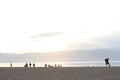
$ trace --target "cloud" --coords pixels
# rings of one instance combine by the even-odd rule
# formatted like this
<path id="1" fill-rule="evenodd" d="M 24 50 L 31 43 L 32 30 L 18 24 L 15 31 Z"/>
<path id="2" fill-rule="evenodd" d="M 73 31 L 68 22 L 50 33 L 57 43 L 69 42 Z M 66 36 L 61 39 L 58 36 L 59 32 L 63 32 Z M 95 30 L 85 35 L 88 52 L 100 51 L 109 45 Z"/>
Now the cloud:
<path id="1" fill-rule="evenodd" d="M 41 37 L 41 38 L 52 37 L 58 36 L 72 34 L 70 33 L 74 34 L 72 33 L 76 34 L 80 34 L 85 33 L 87 32 L 48 32 L 44 33 L 41 33 L 34 35 L 31 36 L 32 39 L 35 39 Z"/>
<path id="2" fill-rule="evenodd" d="M 46 33 L 42 33 L 32 36 L 32 38 L 44 37 L 48 37 L 57 36 L 64 34 L 63 32 L 48 32 Z"/>
<path id="3" fill-rule="evenodd" d="M 119 48 L 120 46 L 120 36 L 119 38 L 120 34 L 120 33 L 116 32 L 117 33 L 110 33 L 106 35 L 98 36 L 99 35 L 95 36 L 88 36 L 87 38 L 88 33 L 87 35 L 79 35 L 77 36 L 81 38 L 76 40 L 79 40 L 77 41 L 76 41 L 69 45 L 69 49 L 91 49 L 106 48 L 117 48 L 115 47 Z"/>
<path id="4" fill-rule="evenodd" d="M 109 36 L 106 37 L 98 40 L 99 41 L 106 45 L 109 45 L 111 47 L 120 47 L 120 33 L 119 33 Z"/>

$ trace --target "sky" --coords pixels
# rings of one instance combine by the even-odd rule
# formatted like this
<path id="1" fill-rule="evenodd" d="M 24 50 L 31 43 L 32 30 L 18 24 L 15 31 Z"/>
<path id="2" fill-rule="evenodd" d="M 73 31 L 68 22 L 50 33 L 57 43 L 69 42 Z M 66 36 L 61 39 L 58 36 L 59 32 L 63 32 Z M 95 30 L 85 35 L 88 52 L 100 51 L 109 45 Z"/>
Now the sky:
<path id="1" fill-rule="evenodd" d="M 17 53 L 15 54 L 34 52 L 51 52 L 76 49 L 85 49 L 106 48 L 111 48 L 115 47 L 119 48 L 120 40 L 119 35 L 120 37 L 120 9 L 119 11 L 120 5 L 120 1 L 118 0 L 0 0 L 0 52 L 3 53 Z"/>

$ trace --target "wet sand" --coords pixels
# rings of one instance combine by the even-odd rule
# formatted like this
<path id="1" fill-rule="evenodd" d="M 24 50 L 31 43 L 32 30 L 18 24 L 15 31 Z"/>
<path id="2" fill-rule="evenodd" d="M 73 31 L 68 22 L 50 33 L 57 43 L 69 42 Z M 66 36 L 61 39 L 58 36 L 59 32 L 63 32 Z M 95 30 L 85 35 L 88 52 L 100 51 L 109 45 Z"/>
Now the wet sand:
<path id="1" fill-rule="evenodd" d="M 5 67 L 7 68 L 3 67 L 5 68 L 0 68 L 0 80 L 120 80 L 120 67 L 72 67 L 56 68 L 44 68 L 40 67 L 36 68 L 26 68 L 20 67 L 22 68 L 18 67 L 9 68 Z"/>

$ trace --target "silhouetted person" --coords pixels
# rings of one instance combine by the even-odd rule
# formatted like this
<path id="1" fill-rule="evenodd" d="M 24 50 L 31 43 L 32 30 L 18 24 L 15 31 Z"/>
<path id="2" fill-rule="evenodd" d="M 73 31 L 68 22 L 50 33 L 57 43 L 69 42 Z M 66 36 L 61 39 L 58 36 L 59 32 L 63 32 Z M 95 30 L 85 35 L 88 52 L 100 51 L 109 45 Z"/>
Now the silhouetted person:
<path id="1" fill-rule="evenodd" d="M 57 67 L 56 63 L 55 66 L 56 67 Z"/>
<path id="2" fill-rule="evenodd" d="M 45 67 L 47 67 L 47 64 L 45 64 Z"/>
<path id="3" fill-rule="evenodd" d="M 32 64 L 30 62 L 29 64 L 30 68 Z"/>
<path id="4" fill-rule="evenodd" d="M 109 58 L 105 58 L 106 67 L 107 66 L 109 66 L 110 68 Z"/>
<path id="5" fill-rule="evenodd" d="M 26 63 L 24 67 L 28 67 L 28 63 Z"/>
<path id="6" fill-rule="evenodd" d="M 33 63 L 33 67 L 35 67 L 35 63 Z"/>
<path id="7" fill-rule="evenodd" d="M 59 65 L 58 63 L 58 67 L 61 67 L 60 63 Z"/>
<path id="8" fill-rule="evenodd" d="M 48 66 L 48 67 L 52 67 L 49 63 Z"/>
<path id="9" fill-rule="evenodd" d="M 59 66 L 62 67 L 62 66 L 63 65 Z"/>
<path id="10" fill-rule="evenodd" d="M 12 67 L 12 63 L 10 63 L 10 67 Z"/>

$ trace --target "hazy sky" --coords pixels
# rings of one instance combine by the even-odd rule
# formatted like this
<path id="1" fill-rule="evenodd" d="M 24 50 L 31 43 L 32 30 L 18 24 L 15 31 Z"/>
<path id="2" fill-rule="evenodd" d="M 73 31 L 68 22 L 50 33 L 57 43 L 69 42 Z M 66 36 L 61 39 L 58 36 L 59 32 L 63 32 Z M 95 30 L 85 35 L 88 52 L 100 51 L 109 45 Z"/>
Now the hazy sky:
<path id="1" fill-rule="evenodd" d="M 17 53 L 38 52 L 46 52 L 57 51 L 73 49 L 87 49 L 100 48 L 119 47 L 119 40 L 120 32 L 119 34 L 120 28 L 120 1 L 118 0 L 0 0 L 0 52 L 7 53 Z"/>

